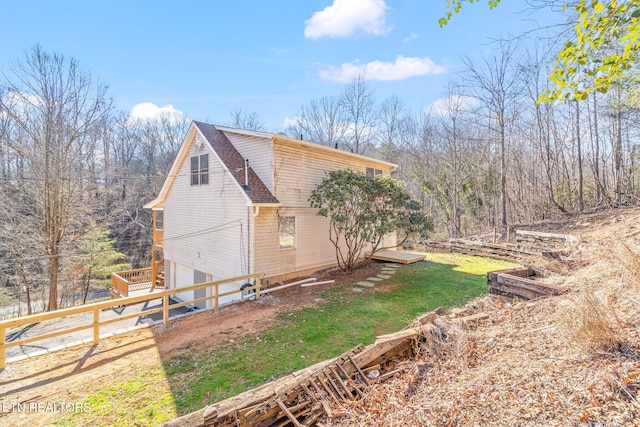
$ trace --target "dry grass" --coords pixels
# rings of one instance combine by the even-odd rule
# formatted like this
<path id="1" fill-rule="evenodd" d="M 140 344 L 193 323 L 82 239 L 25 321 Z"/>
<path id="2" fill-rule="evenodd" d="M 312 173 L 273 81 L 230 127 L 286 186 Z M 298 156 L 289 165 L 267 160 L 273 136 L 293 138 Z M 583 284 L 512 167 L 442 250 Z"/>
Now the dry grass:
<path id="1" fill-rule="evenodd" d="M 551 279 L 572 287 L 573 292 L 563 297 L 529 302 L 511 301 L 495 296 L 486 296 L 468 304 L 468 313 L 485 312 L 491 317 L 475 327 L 463 328 L 450 317 L 442 317 L 425 329 L 425 336 L 417 357 L 398 366 L 402 372 L 390 380 L 372 387 L 364 399 L 351 403 L 342 410 L 346 416 L 327 424 L 345 426 L 575 426 L 595 427 L 640 426 L 640 233 L 636 228 L 640 215 L 637 211 L 591 222 L 589 227 L 575 228 L 582 238 L 563 276 L 555 275 Z"/>

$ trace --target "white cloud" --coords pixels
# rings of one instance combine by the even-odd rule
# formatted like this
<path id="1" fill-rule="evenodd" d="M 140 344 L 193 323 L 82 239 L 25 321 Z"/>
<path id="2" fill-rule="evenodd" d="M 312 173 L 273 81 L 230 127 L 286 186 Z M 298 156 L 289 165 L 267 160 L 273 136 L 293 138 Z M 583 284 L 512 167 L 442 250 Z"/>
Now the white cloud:
<path id="1" fill-rule="evenodd" d="M 153 120 L 165 115 L 174 116 L 181 121 L 184 117 L 184 113 L 182 111 L 175 109 L 173 105 L 169 104 L 161 107 L 149 102 L 145 102 L 135 105 L 130 112 L 130 116 L 132 119 Z"/>
<path id="2" fill-rule="evenodd" d="M 283 127 L 286 129 L 294 127 L 296 127 L 303 122 L 305 122 L 305 119 L 304 119 L 300 116 L 297 115 L 292 118 L 288 117 L 288 116 L 284 118 Z"/>
<path id="3" fill-rule="evenodd" d="M 11 106 L 16 110 L 22 112 L 31 107 L 35 107 L 39 106 L 43 104 L 43 99 L 38 95 L 22 92 L 10 91 L 12 92 L 8 92 L 6 100 L 7 104 Z"/>
<path id="4" fill-rule="evenodd" d="M 377 35 L 386 35 L 391 31 L 392 27 L 387 25 L 385 21 L 385 15 L 388 8 L 384 0 L 334 0 L 333 4 L 320 11 L 314 13 L 312 17 L 305 22 L 305 38 L 316 39 L 323 37 L 346 37 L 354 34 L 359 31 L 370 34 Z"/>
<path id="5" fill-rule="evenodd" d="M 418 34 L 414 33 L 409 34 L 411 35 L 405 37 L 402 41 L 405 43 L 409 42 L 410 41 L 418 38 Z"/>
<path id="6" fill-rule="evenodd" d="M 294 51 L 292 48 L 273 48 L 272 51 L 273 54 L 277 56 L 281 56 L 287 54 L 288 54 Z"/>
<path id="7" fill-rule="evenodd" d="M 444 66 L 438 65 L 428 57 L 421 58 L 415 57 L 406 57 L 399 55 L 394 62 L 385 62 L 376 60 L 365 64 L 360 64 L 357 60 L 349 63 L 345 63 L 338 67 L 329 66 L 318 72 L 321 79 L 339 83 L 347 83 L 359 75 L 363 76 L 367 80 L 378 80 L 382 81 L 391 80 L 401 80 L 417 76 L 429 74 L 442 74 L 448 72 Z"/>
<path id="8" fill-rule="evenodd" d="M 441 117 L 447 116 L 455 111 L 469 111 L 481 104 L 480 100 L 474 97 L 461 95 L 454 95 L 447 98 L 440 98 L 429 105 L 426 109 L 428 113 L 434 116 Z"/>

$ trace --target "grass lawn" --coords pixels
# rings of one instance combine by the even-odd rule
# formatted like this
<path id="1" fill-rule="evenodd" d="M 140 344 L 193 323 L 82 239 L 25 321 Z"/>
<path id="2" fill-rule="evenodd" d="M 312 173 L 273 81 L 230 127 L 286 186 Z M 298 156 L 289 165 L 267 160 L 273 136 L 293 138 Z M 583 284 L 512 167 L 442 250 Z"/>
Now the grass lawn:
<path id="1" fill-rule="evenodd" d="M 221 343 L 214 343 L 210 347 L 186 348 L 184 352 L 165 361 L 163 365 L 122 382 L 119 386 L 106 389 L 89 397 L 88 402 L 101 411 L 87 414 L 78 414 L 73 418 L 61 421 L 59 425 L 140 425 L 155 425 L 198 409 L 286 374 L 340 354 L 361 343 L 366 345 L 372 343 L 377 335 L 394 332 L 404 327 L 419 315 L 441 306 L 448 308 L 463 305 L 471 299 L 487 293 L 486 272 L 514 266 L 506 262 L 455 254 L 427 254 L 427 261 L 403 267 L 397 274 L 363 293 L 351 292 L 352 284 L 346 283 L 334 286 L 323 294 L 324 301 L 315 307 L 279 313 L 277 324 L 266 331 Z"/>

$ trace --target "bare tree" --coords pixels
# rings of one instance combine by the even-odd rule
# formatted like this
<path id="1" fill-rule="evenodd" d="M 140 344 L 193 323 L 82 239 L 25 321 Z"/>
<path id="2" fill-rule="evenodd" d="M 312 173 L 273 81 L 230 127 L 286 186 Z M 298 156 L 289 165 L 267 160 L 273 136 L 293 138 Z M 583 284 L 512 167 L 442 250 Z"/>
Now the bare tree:
<path id="1" fill-rule="evenodd" d="M 490 126 L 497 134 L 500 153 L 500 217 L 502 226 L 507 226 L 507 190 L 506 186 L 507 164 L 507 128 L 510 114 L 518 97 L 519 70 L 515 63 L 515 54 L 517 50 L 517 45 L 508 41 L 500 41 L 499 48 L 499 54 L 490 58 L 484 58 L 481 65 L 477 64 L 468 57 L 463 58 L 467 70 L 466 77 L 468 82 L 467 86 L 471 94 L 482 101 L 490 114 L 489 119 Z"/>
<path id="2" fill-rule="evenodd" d="M 41 255 L 46 256 L 48 264 L 49 310 L 55 310 L 58 306 L 58 287 L 61 259 L 75 228 L 81 227 L 92 199 L 86 193 L 87 165 L 93 162 L 91 146 L 96 144 L 95 136 L 111 110 L 111 101 L 107 96 L 107 86 L 95 80 L 89 72 L 82 69 L 75 59 L 68 59 L 59 54 L 48 54 L 38 45 L 27 52 L 23 60 L 14 64 L 3 75 L 3 91 L 6 95 L 0 98 L 0 110 L 21 131 L 14 134 L 21 138 L 7 138 L 7 147 L 26 162 L 24 176 L 18 178 L 16 182 L 25 200 L 32 208 L 30 232 L 36 236 L 40 244 Z"/>
<path id="3" fill-rule="evenodd" d="M 241 109 L 237 109 L 230 112 L 231 116 L 231 126 L 240 129 L 258 131 L 265 131 L 265 125 L 261 121 L 257 113 L 253 112 L 249 113 Z"/>
<path id="4" fill-rule="evenodd" d="M 143 119 L 131 117 L 128 113 L 121 112 L 112 121 L 109 132 L 103 138 L 103 158 L 108 158 L 109 162 L 105 167 L 109 193 L 106 209 L 109 213 L 109 222 L 110 236 L 115 238 L 114 247 L 127 255 L 127 261 L 137 269 L 148 265 L 152 239 L 151 220 L 151 212 L 143 207 L 145 203 L 155 198 L 176 156 L 190 122 L 180 113 L 165 113 L 156 117 Z"/>
<path id="5" fill-rule="evenodd" d="M 358 154 L 363 154 L 369 149 L 373 142 L 375 137 L 376 121 L 375 100 L 372 92 L 366 85 L 364 76 L 360 75 L 352 79 L 345 89 L 340 99 L 340 103 L 345 120 L 348 124 L 349 128 L 347 136 L 346 148 L 352 152 Z"/>
<path id="6" fill-rule="evenodd" d="M 334 97 L 323 97 L 316 100 L 311 100 L 308 105 L 301 107 L 301 113 L 295 117 L 293 124 L 287 129 L 287 134 L 292 137 L 311 141 L 319 144 L 337 148 L 343 148 L 345 137 L 347 130 L 347 125 L 343 116 L 339 99 Z"/>
<path id="7" fill-rule="evenodd" d="M 399 145 L 399 141 L 403 127 L 406 122 L 405 110 L 404 103 L 400 97 L 396 96 L 390 96 L 383 101 L 378 111 L 378 116 L 379 130 L 376 136 L 378 141 L 379 153 L 384 160 L 394 162 L 398 161 L 400 154 Z"/>

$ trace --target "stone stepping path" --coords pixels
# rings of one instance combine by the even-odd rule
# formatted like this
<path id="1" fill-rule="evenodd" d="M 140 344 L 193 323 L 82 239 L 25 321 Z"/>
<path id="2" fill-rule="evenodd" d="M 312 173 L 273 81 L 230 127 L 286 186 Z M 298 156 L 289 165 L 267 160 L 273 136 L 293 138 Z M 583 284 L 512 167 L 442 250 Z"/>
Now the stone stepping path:
<path id="1" fill-rule="evenodd" d="M 374 287 L 377 283 L 389 278 L 398 271 L 397 270 L 400 266 L 395 263 L 384 263 L 382 265 L 381 274 L 379 274 L 375 277 L 370 277 L 362 281 L 355 283 L 352 289 L 353 292 L 363 292 L 365 288 L 370 288 Z"/>
<path id="2" fill-rule="evenodd" d="M 370 288 L 375 286 L 374 283 L 363 281 L 355 283 L 356 286 L 360 286 Z"/>

